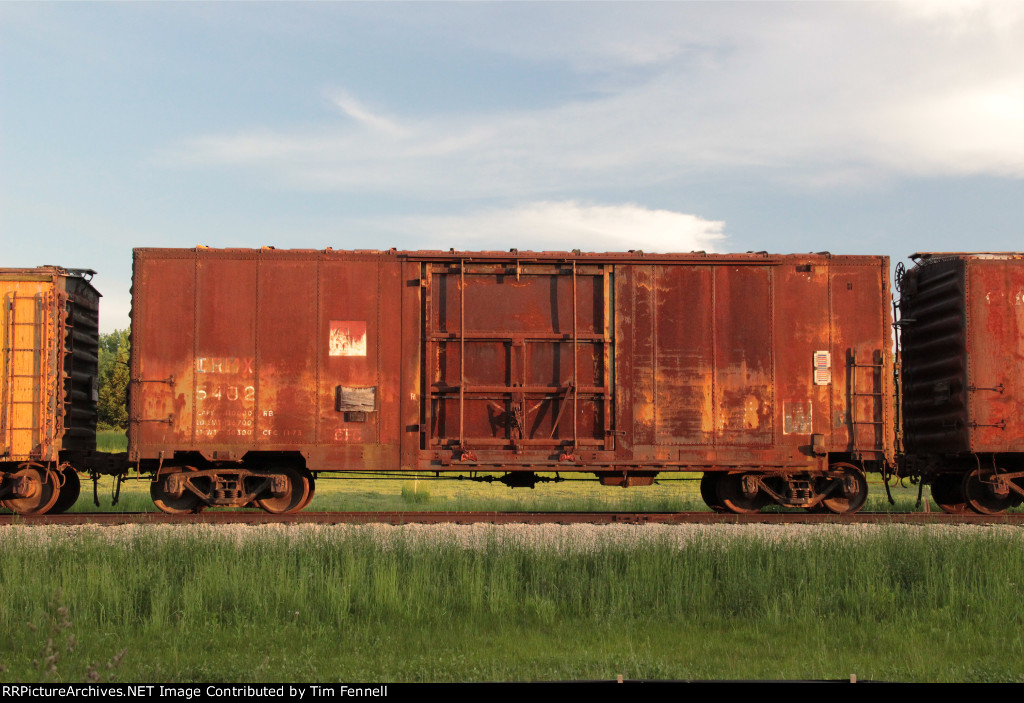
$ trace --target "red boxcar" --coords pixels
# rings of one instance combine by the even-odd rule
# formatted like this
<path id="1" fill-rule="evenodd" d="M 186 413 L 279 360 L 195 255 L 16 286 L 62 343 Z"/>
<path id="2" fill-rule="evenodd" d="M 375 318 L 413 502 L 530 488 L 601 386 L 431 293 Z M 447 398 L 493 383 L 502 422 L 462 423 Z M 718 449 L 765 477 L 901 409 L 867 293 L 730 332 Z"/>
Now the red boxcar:
<path id="1" fill-rule="evenodd" d="M 299 510 L 310 498 L 314 471 L 499 471 L 509 485 L 532 485 L 539 472 L 592 471 L 606 484 L 639 485 L 668 470 L 705 472 L 701 491 L 714 508 L 747 512 L 770 502 L 844 512 L 860 508 L 866 492 L 862 469 L 887 469 L 893 462 L 891 323 L 886 256 L 649 254 L 633 253 L 220 250 L 136 249 L 134 259 L 130 457 L 158 473 L 152 494 L 164 511 L 191 511 L 206 505 L 259 505 L 269 511 Z"/>
<path id="2" fill-rule="evenodd" d="M 925 253 L 912 255 L 917 264 L 901 279 L 901 339 L 905 461 L 911 472 L 920 474 L 932 484 L 932 497 L 948 512 L 961 512 L 969 508 L 981 513 L 997 513 L 1021 502 L 1024 492 L 1024 379 L 1019 370 L 1024 357 L 1024 254 Z"/>

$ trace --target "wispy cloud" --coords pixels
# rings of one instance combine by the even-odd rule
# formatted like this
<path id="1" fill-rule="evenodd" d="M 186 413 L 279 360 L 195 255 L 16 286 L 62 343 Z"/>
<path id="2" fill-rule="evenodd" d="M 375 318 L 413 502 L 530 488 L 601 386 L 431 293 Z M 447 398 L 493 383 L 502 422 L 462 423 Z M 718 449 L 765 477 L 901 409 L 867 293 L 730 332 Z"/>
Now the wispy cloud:
<path id="1" fill-rule="evenodd" d="M 371 131 L 394 137 L 406 137 L 410 135 L 411 131 L 393 119 L 373 112 L 360 101 L 344 90 L 336 90 L 329 93 L 329 98 L 343 113 Z"/>
<path id="2" fill-rule="evenodd" d="M 329 91 L 333 105 L 349 120 L 304 131 L 279 125 L 256 132 L 199 136 L 180 146 L 174 158 L 194 164 L 246 165 L 295 188 L 385 191 L 414 197 L 473 198 L 500 196 L 522 199 L 558 198 L 599 188 L 627 188 L 742 171 L 762 177 L 817 185 L 855 178 L 868 182 L 889 176 L 987 174 L 1024 179 L 1024 14 L 1019 5 L 999 3 L 945 5 L 925 13 L 918 4 L 744 5 L 741 13 L 716 5 L 644 5 L 638 20 L 623 20 L 621 33 L 609 30 L 607 6 L 594 11 L 601 21 L 556 25 L 565 34 L 541 55 L 573 63 L 583 91 L 552 106 L 472 113 L 403 115 L 402 98 L 394 95 L 387 109 L 370 108 L 344 88 Z M 506 40 L 495 39 L 494 52 L 521 55 L 514 28 Z M 585 45 L 590 64 L 568 58 Z"/>
<path id="3" fill-rule="evenodd" d="M 416 243 L 423 248 L 491 249 L 498 247 L 540 251 L 566 251 L 576 249 L 593 252 L 639 249 L 648 252 L 717 251 L 725 242 L 724 223 L 674 211 L 650 209 L 634 204 L 602 205 L 569 201 L 541 201 L 510 208 L 481 210 L 458 216 L 424 216 L 395 218 L 376 225 L 400 234 L 414 234 Z"/>

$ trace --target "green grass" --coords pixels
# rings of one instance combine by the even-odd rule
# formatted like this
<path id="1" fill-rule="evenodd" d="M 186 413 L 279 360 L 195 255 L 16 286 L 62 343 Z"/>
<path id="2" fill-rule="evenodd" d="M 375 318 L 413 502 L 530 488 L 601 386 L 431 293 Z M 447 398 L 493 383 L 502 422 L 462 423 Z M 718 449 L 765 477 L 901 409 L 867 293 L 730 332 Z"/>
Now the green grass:
<path id="1" fill-rule="evenodd" d="M 737 536 L 722 528 L 695 532 L 689 541 L 641 537 L 586 546 L 561 536 L 541 547 L 499 538 L 500 530 L 489 528 L 473 547 L 413 530 L 294 528 L 284 530 L 183 528 L 171 530 L 83 531 L 41 539 L 38 528 L 8 528 L 0 541 L 0 588 L 6 603 L 0 613 L 0 662 L 3 680 L 83 680 L 91 667 L 102 679 L 128 681 L 427 681 L 609 679 L 614 677 L 672 679 L 847 679 L 852 672 L 862 679 L 906 681 L 1024 681 L 1020 664 L 1024 656 L 1024 547 L 1016 530 L 938 531 L 907 527 L 873 530 L 775 531 L 775 537 Z"/>
<path id="2" fill-rule="evenodd" d="M 511 489 L 499 483 L 482 483 L 463 478 L 376 479 L 324 473 L 318 478 L 315 497 L 307 510 L 316 511 L 618 511 L 670 512 L 708 510 L 699 493 L 699 474 L 678 474 L 679 478 L 660 479 L 655 485 L 626 488 L 601 486 L 597 481 L 582 476 L 555 483 L 540 483 L 534 488 Z M 97 492 L 100 502 L 99 509 L 93 505 L 93 483 L 83 480 L 82 496 L 71 510 L 80 512 L 109 511 L 133 512 L 153 510 L 148 479 L 126 481 L 122 485 L 118 504 L 113 506 L 114 480 L 107 477 L 101 479 Z M 917 486 L 893 486 L 895 505 L 888 504 L 883 484 L 872 476 L 869 480 L 869 498 L 864 510 L 875 512 L 907 512 L 916 510 Z"/>
<path id="3" fill-rule="evenodd" d="M 102 452 L 115 453 L 126 452 L 128 442 L 125 430 L 98 430 L 96 434 L 97 450 Z"/>
<path id="4" fill-rule="evenodd" d="M 427 475 L 419 478 L 377 479 L 322 473 L 317 481 L 315 497 L 307 510 L 319 511 L 581 511 L 668 512 L 708 510 L 699 493 L 699 473 L 687 474 L 661 473 L 655 485 L 626 488 L 601 486 L 592 476 L 585 474 L 559 482 L 540 483 L 534 488 L 511 489 L 501 484 L 470 481 L 467 476 L 457 479 Z M 149 495 L 148 480 L 123 483 L 118 504 L 113 506 L 113 479 L 103 478 L 99 487 L 100 508 L 94 506 L 92 482 L 83 482 L 83 494 L 73 509 L 78 512 L 105 511 L 133 512 L 154 510 Z M 891 486 L 895 504 L 888 503 L 884 486 L 877 474 L 869 474 L 869 497 L 864 512 L 911 512 L 917 510 L 917 486 L 908 484 Z M 122 452 L 127 450 L 127 438 L 122 431 L 100 431 L 96 438 L 101 451 Z M 801 511 L 771 507 L 766 511 Z M 929 508 L 937 513 L 938 509 L 933 503 Z M 554 479 L 554 473 L 541 475 Z M 924 498 L 930 495 L 926 488 Z"/>

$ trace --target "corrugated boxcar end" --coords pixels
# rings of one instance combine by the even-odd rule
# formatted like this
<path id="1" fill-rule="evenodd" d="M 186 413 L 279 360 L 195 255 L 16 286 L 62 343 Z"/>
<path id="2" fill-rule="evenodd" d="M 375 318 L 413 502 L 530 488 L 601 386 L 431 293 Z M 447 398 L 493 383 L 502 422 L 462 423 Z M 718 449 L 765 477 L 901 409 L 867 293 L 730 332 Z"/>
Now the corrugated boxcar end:
<path id="1" fill-rule="evenodd" d="M 1024 378 L 1019 370 L 1024 359 L 1024 254 L 1017 252 L 966 253 L 915 253 L 916 264 L 904 277 L 901 308 L 904 367 L 903 397 L 907 472 L 919 476 L 931 485 L 933 499 L 947 512 L 998 513 L 1024 500 L 1024 406 Z"/>
<path id="2" fill-rule="evenodd" d="M 922 265 L 942 260 L 1005 260 L 1024 259 L 1024 253 L 1018 252 L 917 252 L 908 257 L 916 263 L 920 262 Z"/>
<path id="3" fill-rule="evenodd" d="M 0 293 L 2 297 L 2 358 L 0 364 L 0 499 L 5 507 L 24 514 L 65 511 L 78 497 L 79 484 L 76 469 L 86 469 L 87 457 L 95 451 L 98 345 L 98 292 L 88 283 L 94 271 L 47 266 L 30 269 L 0 269 Z"/>
<path id="4" fill-rule="evenodd" d="M 66 396 L 68 400 L 64 425 L 65 429 L 62 449 L 79 452 L 94 452 L 96 448 L 96 430 L 98 411 L 99 302 L 101 295 L 91 284 L 92 270 L 70 269 L 64 281 L 68 297 L 66 308 L 67 347 L 64 362 L 64 380 Z"/>

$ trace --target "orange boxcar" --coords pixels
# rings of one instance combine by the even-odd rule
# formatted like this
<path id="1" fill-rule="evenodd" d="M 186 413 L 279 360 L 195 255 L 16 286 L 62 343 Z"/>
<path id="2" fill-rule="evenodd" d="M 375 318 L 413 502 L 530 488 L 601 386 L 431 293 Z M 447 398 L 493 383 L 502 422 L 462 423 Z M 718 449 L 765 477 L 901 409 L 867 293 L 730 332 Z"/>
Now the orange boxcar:
<path id="1" fill-rule="evenodd" d="M 43 267 L 31 269 L 0 269 L 0 299 L 2 306 L 0 377 L 0 501 L 6 507 L 24 514 L 58 512 L 71 506 L 78 497 L 79 483 L 76 468 L 82 468 L 80 458 L 95 450 L 97 405 L 98 305 L 99 295 L 89 282 L 93 271 Z"/>

